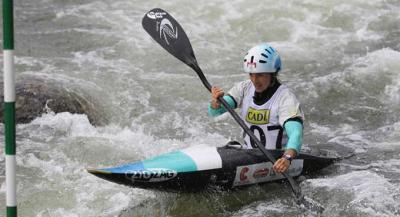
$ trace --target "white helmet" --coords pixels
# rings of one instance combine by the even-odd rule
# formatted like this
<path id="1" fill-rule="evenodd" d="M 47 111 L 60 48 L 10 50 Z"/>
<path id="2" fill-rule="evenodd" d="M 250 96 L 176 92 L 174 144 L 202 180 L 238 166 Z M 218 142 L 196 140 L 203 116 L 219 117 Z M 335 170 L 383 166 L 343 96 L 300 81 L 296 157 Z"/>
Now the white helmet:
<path id="1" fill-rule="evenodd" d="M 246 73 L 274 73 L 278 72 L 281 68 L 281 62 L 279 54 L 276 51 L 273 47 L 266 43 L 262 43 L 250 49 L 244 58 L 243 68 Z"/>

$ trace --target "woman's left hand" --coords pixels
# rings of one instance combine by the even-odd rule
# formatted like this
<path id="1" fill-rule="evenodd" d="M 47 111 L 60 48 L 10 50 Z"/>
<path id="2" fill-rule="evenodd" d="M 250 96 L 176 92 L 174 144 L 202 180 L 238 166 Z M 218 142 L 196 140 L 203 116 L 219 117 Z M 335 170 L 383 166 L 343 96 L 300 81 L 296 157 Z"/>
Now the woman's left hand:
<path id="1" fill-rule="evenodd" d="M 290 161 L 284 158 L 281 158 L 277 160 L 273 166 L 274 171 L 277 172 L 282 173 L 287 171 L 287 170 L 290 166 Z"/>

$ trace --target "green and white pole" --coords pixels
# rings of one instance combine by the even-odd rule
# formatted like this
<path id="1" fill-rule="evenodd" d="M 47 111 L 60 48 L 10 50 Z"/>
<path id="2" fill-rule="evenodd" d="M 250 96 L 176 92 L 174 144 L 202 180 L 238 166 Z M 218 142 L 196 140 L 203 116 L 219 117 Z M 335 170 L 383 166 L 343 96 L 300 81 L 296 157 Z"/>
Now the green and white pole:
<path id="1" fill-rule="evenodd" d="M 13 4 L 13 0 L 3 0 L 2 4 L 3 6 L 3 43 L 4 73 L 4 115 L 5 137 L 5 152 L 6 156 L 5 160 L 6 168 L 6 207 L 7 217 L 17 217 L 16 189 L 16 160 L 15 156 L 16 152 L 15 131 L 15 83 L 13 51 L 14 49 L 14 39 Z"/>

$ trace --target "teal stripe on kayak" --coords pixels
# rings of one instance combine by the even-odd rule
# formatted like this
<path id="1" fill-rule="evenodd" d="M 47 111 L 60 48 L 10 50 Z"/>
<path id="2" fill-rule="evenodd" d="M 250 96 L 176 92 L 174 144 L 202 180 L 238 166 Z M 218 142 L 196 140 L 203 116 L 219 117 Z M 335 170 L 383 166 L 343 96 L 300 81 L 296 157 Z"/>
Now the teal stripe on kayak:
<path id="1" fill-rule="evenodd" d="M 151 159 L 146 160 L 142 161 L 143 165 L 145 169 L 158 168 L 162 168 L 174 170 L 177 172 L 190 172 L 197 171 L 197 166 L 196 164 L 191 157 L 187 155 L 180 151 L 175 151 L 177 152 L 173 152 L 157 156 Z"/>

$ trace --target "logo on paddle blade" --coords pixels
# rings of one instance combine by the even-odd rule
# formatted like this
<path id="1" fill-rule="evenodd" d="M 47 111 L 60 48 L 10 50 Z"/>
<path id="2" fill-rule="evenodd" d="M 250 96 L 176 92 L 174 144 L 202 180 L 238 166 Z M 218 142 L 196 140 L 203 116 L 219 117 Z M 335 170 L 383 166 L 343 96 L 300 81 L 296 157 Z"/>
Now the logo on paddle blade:
<path id="1" fill-rule="evenodd" d="M 176 27 L 175 30 L 172 24 L 168 19 L 164 18 L 160 23 L 160 29 L 159 27 L 160 34 L 160 38 L 163 38 L 167 44 L 168 46 L 169 44 L 169 40 L 167 39 L 172 39 L 176 40 L 178 37 L 178 30 Z"/>
<path id="2" fill-rule="evenodd" d="M 149 19 L 163 18 L 164 15 L 166 15 L 166 12 L 156 12 L 152 11 L 148 13 L 147 12 L 147 17 L 151 18 Z"/>

